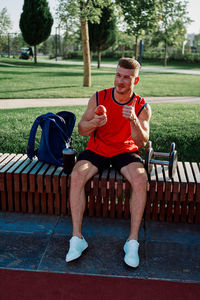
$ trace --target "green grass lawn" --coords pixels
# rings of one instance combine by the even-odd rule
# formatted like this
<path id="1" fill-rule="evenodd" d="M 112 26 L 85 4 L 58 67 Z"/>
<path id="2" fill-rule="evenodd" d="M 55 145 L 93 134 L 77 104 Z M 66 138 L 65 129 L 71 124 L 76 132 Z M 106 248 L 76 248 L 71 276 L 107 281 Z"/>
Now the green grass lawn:
<path id="1" fill-rule="evenodd" d="M 97 90 L 112 87 L 114 78 L 115 70 L 114 68 L 100 68 L 92 67 L 92 87 L 83 87 L 83 66 L 73 65 L 64 65 L 58 62 L 56 63 L 40 62 L 36 65 L 29 61 L 24 61 L 17 59 L 12 59 L 0 58 L 0 62 L 12 64 L 14 66 L 0 65 L 0 99 L 6 98 L 10 99 L 15 98 L 64 98 L 89 97 Z M 197 75 L 176 74 L 164 72 L 157 72 L 141 71 L 140 74 L 141 79 L 139 83 L 135 88 L 136 93 L 137 93 L 144 97 L 153 96 L 200 96 L 200 90 L 199 85 L 200 77 Z"/>
<path id="2" fill-rule="evenodd" d="M 170 146 L 172 142 L 175 142 L 178 153 L 179 160 L 194 162 L 192 161 L 200 162 L 200 129 L 200 104 L 187 104 L 151 104 L 152 110 L 152 118 L 150 124 L 150 141 L 151 139 L 155 151 L 169 152 Z M 76 115 L 77 119 L 75 128 L 73 132 L 73 145 L 78 153 L 83 150 L 87 143 L 89 137 L 83 137 L 78 134 L 77 129 L 77 125 L 85 108 L 84 106 L 70 106 L 68 107 L 51 107 L 35 108 L 11 109 L 1 110 L 1 114 L 0 119 L 1 123 L 0 132 L 0 152 L 17 153 L 26 153 L 27 144 L 30 130 L 33 123 L 36 117 L 44 113 L 51 112 L 55 113 L 62 110 L 66 110 L 74 112 Z M 37 147 L 40 139 L 41 132 L 39 129 L 37 135 L 36 147 Z M 144 158 L 144 148 L 141 152 Z"/>

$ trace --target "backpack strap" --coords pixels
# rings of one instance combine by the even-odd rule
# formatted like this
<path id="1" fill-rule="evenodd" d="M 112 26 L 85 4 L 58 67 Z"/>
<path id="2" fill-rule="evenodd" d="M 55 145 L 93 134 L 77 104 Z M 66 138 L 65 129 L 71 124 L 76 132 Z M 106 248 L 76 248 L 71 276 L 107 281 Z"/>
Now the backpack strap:
<path id="1" fill-rule="evenodd" d="M 68 136 L 68 138 L 70 138 L 72 134 L 75 124 L 76 120 L 76 117 L 74 113 L 67 111 L 62 111 L 55 114 L 61 117 L 65 120 L 65 129 Z"/>
<path id="2" fill-rule="evenodd" d="M 31 129 L 28 142 L 27 151 L 28 157 L 31 159 L 35 156 L 36 152 L 34 149 L 35 145 L 35 137 L 38 126 L 40 123 L 40 117 L 38 117 L 34 122 Z"/>

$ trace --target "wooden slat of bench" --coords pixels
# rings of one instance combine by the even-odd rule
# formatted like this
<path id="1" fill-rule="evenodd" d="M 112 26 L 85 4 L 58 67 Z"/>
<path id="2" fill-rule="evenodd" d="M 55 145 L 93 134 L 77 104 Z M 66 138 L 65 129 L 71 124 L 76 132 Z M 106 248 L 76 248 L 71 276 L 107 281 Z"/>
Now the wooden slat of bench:
<path id="1" fill-rule="evenodd" d="M 7 172 L 15 163 L 16 162 L 22 157 L 22 154 L 14 155 L 16 154 L 12 154 L 10 155 L 1 163 L 0 168 L 1 168 L 0 171 L 0 190 L 4 191 L 5 189 L 6 191 L 5 183 L 6 185 L 6 174 Z"/>
<path id="2" fill-rule="evenodd" d="M 194 205 L 195 205 L 194 201 L 195 187 L 195 180 L 193 175 L 191 166 L 189 162 L 185 162 L 184 165 L 188 182 L 188 196 L 187 201 L 189 202 L 188 205 L 188 221 L 189 223 L 193 223 L 193 222 L 195 211 L 194 212 L 195 208 Z"/>
<path id="3" fill-rule="evenodd" d="M 46 192 L 42 192 L 40 196 L 41 202 L 41 213 L 43 214 L 47 214 L 48 212 L 48 205 L 47 201 L 49 200 L 47 200 L 48 194 Z"/>
<path id="4" fill-rule="evenodd" d="M 117 189 L 117 196 L 118 200 L 117 209 L 117 216 L 118 218 L 122 218 L 123 208 L 123 179 L 122 175 L 118 172 L 116 173 Z"/>
<path id="5" fill-rule="evenodd" d="M 38 161 L 36 165 L 34 167 L 29 173 L 29 188 L 30 192 L 36 192 L 37 190 L 37 183 L 36 178 L 37 180 L 37 174 L 42 167 L 43 166 L 43 162 L 39 161 Z"/>
<path id="6" fill-rule="evenodd" d="M 99 183 L 100 175 L 98 172 L 97 174 L 93 176 L 93 192 L 95 196 L 98 196 L 99 192 Z"/>
<path id="7" fill-rule="evenodd" d="M 67 190 L 66 199 L 67 209 L 68 215 L 72 216 L 71 215 L 71 211 L 70 202 L 70 191 L 71 179 L 71 175 L 69 175 L 67 181 Z M 86 200 L 87 202 L 87 199 Z"/>
<path id="8" fill-rule="evenodd" d="M 125 191 L 124 195 L 125 193 L 124 206 L 124 218 L 127 219 L 130 217 L 130 200 L 131 190 L 131 186 L 128 180 L 125 180 Z"/>
<path id="9" fill-rule="evenodd" d="M 175 173 L 172 180 L 173 180 L 173 187 L 172 196 L 174 204 L 174 222 L 179 222 L 180 214 L 181 216 L 180 199 L 180 180 L 178 174 L 178 170 L 176 169 Z"/>
<path id="10" fill-rule="evenodd" d="M 96 209 L 96 216 L 100 217 L 102 213 L 103 217 L 107 217 L 108 216 L 109 206 L 109 192 L 107 188 L 107 182 L 109 185 L 108 181 L 109 175 L 109 170 L 107 169 L 102 172 L 101 181 L 101 191 L 100 196 L 99 194 L 97 198 Z"/>
<path id="11" fill-rule="evenodd" d="M 40 199 L 40 195 L 37 188 L 37 174 L 42 167 L 44 163 L 40 161 L 37 161 L 37 162 L 28 174 L 28 191 L 31 193 L 28 193 L 28 210 L 31 214 L 33 211 L 32 211 L 34 208 L 34 212 L 39 214 L 41 211 Z M 31 194 L 32 193 L 34 194 Z"/>
<path id="12" fill-rule="evenodd" d="M 150 185 L 149 192 L 149 196 L 147 200 L 146 213 L 146 219 L 148 220 L 152 218 L 153 220 L 157 220 L 158 218 L 158 204 L 157 187 L 157 182 L 156 175 L 155 164 L 154 166 L 153 164 L 151 173 L 149 175 Z"/>
<path id="13" fill-rule="evenodd" d="M 11 212 L 15 211 L 15 204 L 17 207 L 17 211 L 19 211 L 19 205 L 20 207 L 19 201 L 18 194 L 19 193 L 15 194 L 14 189 L 14 176 L 13 174 L 18 167 L 27 159 L 27 155 L 22 155 L 15 163 L 11 168 L 7 170 L 6 175 L 6 187 L 8 195 L 8 210 Z"/>
<path id="14" fill-rule="evenodd" d="M 53 178 L 53 191 L 54 193 L 58 193 L 60 190 L 60 178 L 63 171 L 63 167 L 57 167 L 57 168 L 54 173 Z"/>
<path id="15" fill-rule="evenodd" d="M 87 193 L 87 200 L 88 208 L 87 206 L 88 211 L 87 211 L 89 216 L 94 216 L 95 214 L 95 203 L 94 186 L 94 177 L 98 178 L 95 180 L 99 180 L 98 179 L 99 174 L 97 174 L 91 178 L 87 183 L 86 185 L 87 187 L 86 191 Z M 98 187 L 97 185 L 97 189 L 98 191 Z"/>
<path id="16" fill-rule="evenodd" d="M 187 197 L 186 196 L 188 191 L 188 187 L 186 175 L 184 169 L 183 164 L 182 162 L 178 162 L 177 167 L 178 167 L 178 171 L 180 179 L 180 185 L 181 183 L 180 190 L 180 195 L 181 213 L 181 222 L 186 222 L 187 218 L 187 200 L 186 202 Z"/>
<path id="17" fill-rule="evenodd" d="M 194 200 L 195 188 L 195 180 L 193 175 L 191 166 L 189 162 L 185 162 L 184 165 L 187 179 L 188 183 L 188 201 L 192 201 Z"/>
<path id="18" fill-rule="evenodd" d="M 61 211 L 61 197 L 60 188 L 61 190 L 60 183 L 60 178 L 63 171 L 63 168 L 61 167 L 57 167 L 53 175 L 53 192 L 55 195 L 55 213 L 56 215 L 60 215 Z"/>
<path id="19" fill-rule="evenodd" d="M 16 212 L 21 211 L 24 213 L 27 211 L 27 192 L 28 191 L 24 192 L 22 187 L 22 183 L 26 183 L 22 181 L 22 173 L 29 165 L 32 161 L 28 158 L 26 158 L 24 162 L 14 171 L 14 182 L 15 200 L 15 210 Z M 32 213 L 33 211 L 33 207 L 31 211 Z M 28 187 L 27 188 L 28 190 Z"/>
<path id="20" fill-rule="evenodd" d="M 40 193 L 36 190 L 35 189 L 34 196 L 34 211 L 36 214 L 40 214 L 41 212 L 41 203 L 40 196 L 41 198 L 41 193 Z"/>
<path id="21" fill-rule="evenodd" d="M 2 211 L 6 211 L 6 193 L 5 191 L 1 191 L 0 189 L 0 207 Z M 0 159 L 0 169 L 3 168 L 4 164 L 3 166 L 2 161 L 10 154 L 6 153 L 5 154 L 1 154 Z"/>
<path id="22" fill-rule="evenodd" d="M 22 187 L 21 182 L 21 172 L 30 164 L 31 160 L 28 158 L 15 170 L 14 175 L 14 188 L 15 192 L 20 192 Z"/>
<path id="23" fill-rule="evenodd" d="M 104 207 L 105 213 L 107 209 L 108 211 L 108 203 L 107 186 L 107 182 L 109 171 L 108 169 L 104 169 L 101 175 L 101 188 L 96 198 L 96 216 L 98 217 L 102 216 L 103 207 L 102 198 L 104 199 Z M 94 185 L 95 183 L 95 179 L 99 178 L 96 176 L 94 176 Z M 99 182 L 99 179 L 96 181 Z"/>
<path id="24" fill-rule="evenodd" d="M 48 210 L 48 214 L 51 215 L 55 214 L 54 213 L 54 194 L 52 193 L 48 193 L 47 196 L 47 201 L 48 205 L 47 206 Z"/>
<path id="25" fill-rule="evenodd" d="M 60 178 L 61 195 L 61 214 L 66 215 L 67 213 L 67 194 L 68 178 L 67 176 L 63 171 Z"/>
<path id="26" fill-rule="evenodd" d="M 192 164 L 191 164 L 194 175 L 196 186 L 194 198 L 195 203 L 196 207 L 194 208 L 196 208 L 195 219 L 195 223 L 198 224 L 200 223 L 200 171 L 198 165 L 198 164 L 193 162 Z"/>
<path id="27" fill-rule="evenodd" d="M 28 199 L 29 199 L 29 203 L 30 201 L 30 197 L 27 195 L 31 194 L 33 198 L 33 193 L 27 192 L 29 193 L 25 192 L 22 191 L 21 194 L 21 209 L 23 213 L 26 213 L 27 211 L 28 210 L 29 214 L 30 213 L 34 212 L 32 211 L 34 210 L 30 211 L 30 208 L 29 211 L 28 208 L 29 208 Z M 32 202 L 33 204 L 33 201 Z"/>
<path id="28" fill-rule="evenodd" d="M 44 192 L 45 185 L 44 184 L 44 178 L 45 174 L 47 171 L 50 165 L 46 163 L 43 165 L 42 166 L 37 174 L 36 178 L 37 182 L 37 191 L 40 193 Z"/>
<path id="29" fill-rule="evenodd" d="M 105 169 L 105 171 L 104 169 L 101 175 L 101 196 L 104 197 L 106 196 L 107 184 L 108 177 L 109 173 L 109 169 Z"/>
<path id="30" fill-rule="evenodd" d="M 84 215 L 88 216 L 89 215 L 89 211 L 90 197 L 90 193 L 92 193 L 92 189 L 91 184 L 92 184 L 92 180 L 88 180 L 85 185 L 85 195 L 86 203 Z"/>
<path id="31" fill-rule="evenodd" d="M 195 200 L 196 202 L 200 202 L 200 171 L 198 165 L 198 164 L 193 162 L 192 164 L 191 162 L 191 165 L 194 175 L 196 185 L 195 196 Z"/>
<path id="32" fill-rule="evenodd" d="M 37 176 L 38 190 L 41 194 L 41 212 L 43 213 L 47 213 L 51 215 L 54 213 L 54 204 L 55 206 L 54 199 L 54 195 L 52 189 L 52 184 L 53 186 L 52 179 L 52 175 L 54 171 L 55 171 L 57 167 L 53 165 L 45 164 L 39 171 Z M 57 209 L 56 212 L 57 214 Z"/>
<path id="33" fill-rule="evenodd" d="M 165 206 L 167 206 L 166 210 L 165 208 L 166 216 L 166 221 L 170 222 L 172 221 L 173 213 L 173 207 L 172 190 L 173 186 L 172 179 L 170 179 L 168 175 L 169 175 L 168 170 L 168 166 L 163 166 L 164 175 L 165 179 L 165 195 L 164 193 Z"/>
<path id="34" fill-rule="evenodd" d="M 27 167 L 22 171 L 21 176 L 22 191 L 24 192 L 28 192 L 29 190 L 29 173 L 35 166 L 38 162 L 38 159 L 33 159 Z"/>
<path id="35" fill-rule="evenodd" d="M 16 154 L 12 154 L 7 153 L 3 154 L 0 158 L 0 169 L 2 169 L 15 155 Z"/>
<path id="36" fill-rule="evenodd" d="M 56 166 L 52 165 L 50 165 L 49 168 L 45 174 L 44 181 L 44 188 L 45 186 L 44 191 L 45 189 L 47 193 L 51 193 L 53 190 L 53 179 L 52 181 L 53 175 L 54 173 L 57 168 Z"/>
<path id="37" fill-rule="evenodd" d="M 164 197 L 165 185 L 165 181 L 164 179 L 162 166 L 158 164 L 156 164 L 157 183 L 157 192 L 158 200 L 160 203 L 159 219 L 162 221 L 166 220 L 165 219 L 165 202 Z"/>
<path id="38" fill-rule="evenodd" d="M 17 155 L 13 154 L 9 155 L 6 152 L 6 154 L 1 156 L 0 163 L 0 199 L 1 199 L 0 203 L 2 211 L 6 211 L 8 208 L 8 193 L 9 195 L 9 199 L 11 199 L 12 190 L 8 192 L 7 194 L 6 183 L 6 173 L 8 169 L 12 167 L 12 166 L 20 157 L 20 155 Z M 12 210 L 12 206 L 10 204 L 11 208 Z M 12 185 L 11 188 L 12 189 Z"/>
<path id="39" fill-rule="evenodd" d="M 101 179 L 100 180 L 101 176 L 99 173 L 97 174 L 93 177 L 93 192 L 95 197 L 94 198 L 94 212 L 95 216 L 100 216 L 102 201 L 102 187 L 103 183 Z"/>
<path id="40" fill-rule="evenodd" d="M 108 190 L 110 202 L 110 217 L 113 218 L 115 217 L 116 209 L 116 198 L 115 181 L 115 174 L 116 172 L 114 168 L 111 168 L 109 176 L 109 188 Z"/>

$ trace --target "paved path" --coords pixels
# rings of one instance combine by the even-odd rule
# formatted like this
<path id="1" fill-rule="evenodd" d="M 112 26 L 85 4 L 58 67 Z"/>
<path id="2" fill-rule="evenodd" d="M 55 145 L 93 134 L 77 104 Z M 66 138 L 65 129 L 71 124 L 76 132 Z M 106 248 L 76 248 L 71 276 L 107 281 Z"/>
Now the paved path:
<path id="1" fill-rule="evenodd" d="M 18 108 L 35 107 L 39 107 L 58 106 L 66 106 L 83 105 L 87 105 L 88 101 L 88 98 L 60 98 L 56 99 L 0 99 L 0 109 Z M 200 103 L 200 97 L 145 97 L 145 100 L 149 103 Z"/>
<path id="2" fill-rule="evenodd" d="M 200 70 L 181 69 L 177 69 L 168 67 L 155 67 L 147 66 L 143 66 L 142 65 L 141 70 L 155 72 L 163 72 L 172 73 L 187 74 L 196 75 L 200 75 Z M 72 65 L 83 65 L 83 62 L 78 62 L 67 60 L 58 60 L 57 62 L 54 60 L 49 60 L 43 59 L 38 57 L 38 61 L 52 63 L 58 63 Z M 103 67 L 116 68 L 116 64 L 107 64 L 101 63 L 101 67 Z M 91 66 L 97 66 L 97 63 L 91 63 Z"/>
<path id="3" fill-rule="evenodd" d="M 129 229 L 130 221 L 125 219 L 98 218 L 92 217 L 85 217 L 83 221 L 83 228 L 84 235 L 90 245 L 86 252 L 79 260 L 66 264 L 65 257 L 67 251 L 72 230 L 72 226 L 71 217 L 67 216 L 44 215 L 0 212 L 0 236 L 1 244 L 0 269 L 18 270 L 44 272 L 50 272 L 76 275 L 80 274 L 102 276 L 145 279 L 151 280 L 156 279 L 181 282 L 200 283 L 200 261 L 199 257 L 200 245 L 200 224 L 175 223 L 144 220 L 140 228 L 139 235 L 140 249 L 139 247 L 140 259 L 140 265 L 138 269 L 128 268 L 123 261 L 123 246 Z M 173 298 L 173 293 L 169 299 L 196 300 L 200 298 L 192 294 L 192 297 Z M 137 297 L 121 298 L 121 300 L 126 299 L 154 299 L 156 298 L 142 297 Z M 163 299 L 163 298 L 160 293 L 160 297 L 155 299 Z M 109 299 L 115 299 L 110 295 Z M 73 299 L 70 297 L 63 299 Z M 97 298 L 87 298 L 88 300 Z M 21 299 L 30 299 L 22 297 Z M 62 299 L 58 297 L 53 299 Z M 8 298 L 0 298 L 10 300 Z"/>

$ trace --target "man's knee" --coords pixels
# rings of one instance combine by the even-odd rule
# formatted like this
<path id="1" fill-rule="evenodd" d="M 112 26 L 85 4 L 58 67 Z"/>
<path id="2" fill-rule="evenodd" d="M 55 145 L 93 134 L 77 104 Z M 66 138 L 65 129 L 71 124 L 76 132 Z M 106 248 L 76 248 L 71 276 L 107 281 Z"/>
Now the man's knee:
<path id="1" fill-rule="evenodd" d="M 140 188 L 142 189 L 146 187 L 148 178 L 144 166 L 141 164 L 131 164 L 133 165 L 128 167 L 130 167 L 128 174 L 129 173 L 128 177 L 130 178 L 126 178 L 129 180 L 132 187 L 132 188 L 137 189 L 139 190 Z"/>
<path id="2" fill-rule="evenodd" d="M 97 168 L 90 163 L 85 161 L 86 162 L 81 162 L 79 161 L 75 166 L 73 170 L 72 169 L 71 178 L 71 185 L 75 185 L 77 187 L 84 186 L 89 179 L 98 171 Z"/>
<path id="3" fill-rule="evenodd" d="M 148 180 L 147 175 L 145 169 L 143 171 L 138 173 L 136 177 L 135 175 L 132 182 L 133 188 L 137 188 L 136 189 L 141 187 L 142 188 L 146 187 L 147 183 L 147 178 Z"/>

